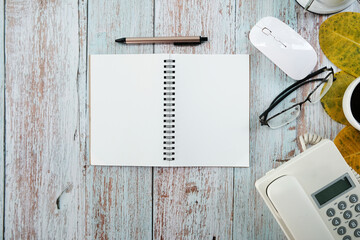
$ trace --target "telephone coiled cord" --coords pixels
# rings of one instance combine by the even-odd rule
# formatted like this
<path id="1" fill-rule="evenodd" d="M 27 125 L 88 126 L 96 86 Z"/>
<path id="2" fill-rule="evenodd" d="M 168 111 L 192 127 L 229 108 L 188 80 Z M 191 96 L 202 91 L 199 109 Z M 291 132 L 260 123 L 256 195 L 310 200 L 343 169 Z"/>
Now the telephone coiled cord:
<path id="1" fill-rule="evenodd" d="M 301 148 L 302 152 L 306 150 L 307 148 L 307 144 L 311 145 L 315 145 L 320 142 L 323 138 L 320 136 L 315 134 L 309 133 L 307 133 L 299 137 L 300 144 L 302 149 Z M 360 176 L 353 168 L 349 166 L 349 167 L 355 176 L 359 183 L 360 183 Z"/>

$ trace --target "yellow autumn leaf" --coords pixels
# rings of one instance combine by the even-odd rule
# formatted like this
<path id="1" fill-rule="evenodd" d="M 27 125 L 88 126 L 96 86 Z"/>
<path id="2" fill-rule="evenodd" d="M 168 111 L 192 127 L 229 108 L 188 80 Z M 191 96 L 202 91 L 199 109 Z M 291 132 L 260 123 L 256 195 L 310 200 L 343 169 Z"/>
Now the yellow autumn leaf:
<path id="1" fill-rule="evenodd" d="M 327 114 L 334 120 L 342 124 L 346 125 L 350 125 L 344 115 L 342 107 L 342 102 L 343 96 L 348 86 L 348 85 L 356 78 L 351 75 L 343 71 L 341 71 L 335 74 L 335 76 L 336 80 L 334 81 L 332 86 L 329 90 L 321 100 L 321 103 Z M 322 88 L 324 89 L 326 85 Z"/>
<path id="2" fill-rule="evenodd" d="M 360 174 L 360 132 L 351 126 L 346 126 L 345 128 L 341 130 L 334 140 L 334 142 L 337 147 L 346 161 L 354 170 Z"/>
<path id="3" fill-rule="evenodd" d="M 329 60 L 338 67 L 354 76 L 360 76 L 360 13 L 350 12 L 344 12 L 335 15 L 329 18 L 323 23 L 321 24 L 319 34 L 319 40 L 320 46 L 322 50 Z"/>

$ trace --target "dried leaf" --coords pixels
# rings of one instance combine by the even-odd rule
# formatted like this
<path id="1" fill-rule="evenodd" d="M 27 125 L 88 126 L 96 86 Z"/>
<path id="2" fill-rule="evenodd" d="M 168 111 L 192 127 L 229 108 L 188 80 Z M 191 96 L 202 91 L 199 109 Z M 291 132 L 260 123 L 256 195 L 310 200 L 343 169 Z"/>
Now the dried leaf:
<path id="1" fill-rule="evenodd" d="M 332 86 L 329 90 L 321 100 L 322 105 L 328 115 L 334 120 L 342 124 L 346 125 L 350 125 L 344 115 L 342 107 L 342 102 L 343 96 L 348 86 L 348 85 L 356 78 L 351 75 L 343 71 L 339 72 L 335 74 L 336 81 L 334 81 Z"/>
<path id="2" fill-rule="evenodd" d="M 327 19 L 320 27 L 319 38 L 320 46 L 322 50 L 329 60 L 333 63 L 338 67 L 354 76 L 360 76 L 360 13 L 348 12 L 344 12 L 335 15 Z"/>
<path id="3" fill-rule="evenodd" d="M 334 142 L 337 147 L 348 164 L 356 171 L 360 174 L 360 132 L 351 126 L 346 126 L 345 128 L 341 130 L 334 140 Z"/>

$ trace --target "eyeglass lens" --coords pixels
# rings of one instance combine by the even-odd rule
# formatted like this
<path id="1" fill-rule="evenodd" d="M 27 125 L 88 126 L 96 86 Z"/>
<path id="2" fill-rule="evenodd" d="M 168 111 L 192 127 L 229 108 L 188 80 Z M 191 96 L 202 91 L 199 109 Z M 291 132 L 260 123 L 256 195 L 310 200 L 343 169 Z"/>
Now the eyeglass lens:
<path id="1" fill-rule="evenodd" d="M 333 83 L 333 76 L 334 75 L 330 74 L 319 84 L 317 82 L 317 85 L 313 92 L 309 94 L 309 99 L 311 103 L 315 103 L 319 101 L 329 90 Z"/>
<path id="2" fill-rule="evenodd" d="M 268 120 L 268 123 L 269 127 L 275 129 L 283 126 L 289 123 L 297 118 L 300 114 L 301 107 L 298 103 L 297 105 L 295 105 L 274 116 Z"/>
<path id="3" fill-rule="evenodd" d="M 301 103 L 297 104 L 293 101 L 295 98 L 295 92 L 285 98 L 283 102 L 270 111 L 268 115 L 268 122 L 269 127 L 275 129 L 283 126 L 289 123 L 294 120 L 300 115 L 301 109 Z M 311 103 L 315 103 L 319 101 L 329 90 L 333 83 L 333 74 L 329 74 L 321 81 L 315 82 L 315 88 L 310 93 L 307 98 Z"/>

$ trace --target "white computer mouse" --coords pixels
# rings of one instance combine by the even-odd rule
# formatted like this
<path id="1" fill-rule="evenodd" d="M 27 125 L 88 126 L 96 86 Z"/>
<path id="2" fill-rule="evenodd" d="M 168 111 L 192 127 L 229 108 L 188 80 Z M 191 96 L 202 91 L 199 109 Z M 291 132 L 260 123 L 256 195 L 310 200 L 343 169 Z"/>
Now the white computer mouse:
<path id="1" fill-rule="evenodd" d="M 296 80 L 304 79 L 314 68 L 317 62 L 317 55 L 313 47 L 303 38 L 289 26 L 278 19 L 273 17 L 264 17 L 251 29 L 249 36 L 251 43 L 274 63 L 290 77 Z"/>

